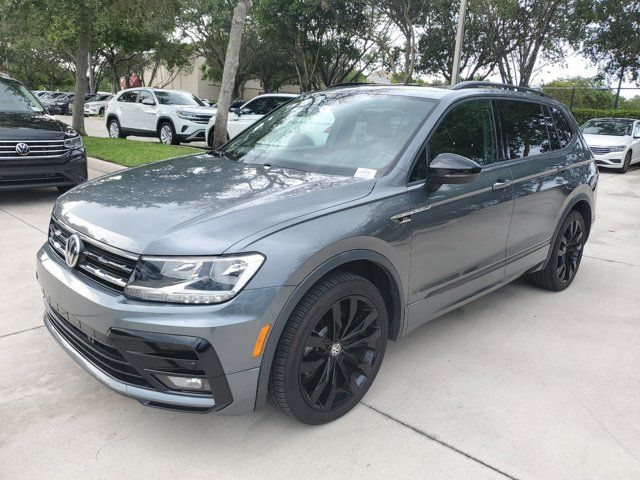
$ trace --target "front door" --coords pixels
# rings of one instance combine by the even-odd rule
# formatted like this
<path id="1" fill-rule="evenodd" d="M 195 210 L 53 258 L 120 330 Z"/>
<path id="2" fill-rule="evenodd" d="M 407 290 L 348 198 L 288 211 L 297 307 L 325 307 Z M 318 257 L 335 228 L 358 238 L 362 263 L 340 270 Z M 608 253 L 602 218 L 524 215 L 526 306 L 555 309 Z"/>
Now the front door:
<path id="1" fill-rule="evenodd" d="M 512 176 L 509 168 L 497 161 L 495 121 L 490 100 L 475 99 L 458 103 L 447 113 L 431 135 L 423 154 L 411 175 L 409 190 L 411 205 L 412 246 L 410 276 L 410 292 L 407 331 L 453 308 L 461 302 L 479 296 L 504 282 L 505 249 L 513 208 Z M 454 153 L 469 158 L 482 166 L 482 172 L 475 181 L 465 184 L 442 185 L 434 191 L 423 182 L 428 176 L 427 165 L 440 153 Z"/>
<path id="2" fill-rule="evenodd" d="M 155 131 L 157 124 L 157 108 L 156 101 L 151 91 L 145 90 L 140 90 L 138 93 L 138 98 L 136 103 L 132 109 L 133 123 L 135 124 L 135 128 L 139 130 L 150 131 Z M 155 102 L 151 105 L 142 103 L 146 100 L 147 102 L 152 101 Z"/>

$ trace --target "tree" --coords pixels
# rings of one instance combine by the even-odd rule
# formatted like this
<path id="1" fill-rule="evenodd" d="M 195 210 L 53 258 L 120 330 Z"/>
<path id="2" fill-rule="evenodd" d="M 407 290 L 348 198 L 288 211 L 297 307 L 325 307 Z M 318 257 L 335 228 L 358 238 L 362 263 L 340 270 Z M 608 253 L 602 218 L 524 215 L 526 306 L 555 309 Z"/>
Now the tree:
<path id="1" fill-rule="evenodd" d="M 527 87 L 533 78 L 541 58 L 553 63 L 560 61 L 569 42 L 573 41 L 586 22 L 577 10 L 588 0 L 487 0 L 484 14 L 487 29 L 496 33 L 491 44 L 491 53 L 503 82 Z"/>
<path id="2" fill-rule="evenodd" d="M 424 29 L 418 43 L 419 61 L 417 65 L 417 70 L 424 73 L 442 76 L 449 83 L 451 79 L 459 5 L 455 2 L 444 0 L 432 0 L 425 13 Z M 495 29 L 486 28 L 487 17 L 492 7 L 488 1 L 484 0 L 470 1 L 465 24 L 460 70 L 465 78 L 483 80 L 487 78 L 494 70 L 496 66 L 493 44 L 504 29 L 504 25 L 497 25 Z"/>
<path id="3" fill-rule="evenodd" d="M 252 0 L 239 0 L 235 8 L 234 8 L 225 60 L 219 97 L 214 131 L 213 148 L 217 149 L 227 141 L 227 127 L 229 110 L 231 103 L 236 74 L 238 68 L 242 37 L 245 22 L 248 13 L 252 5 Z"/>
<path id="4" fill-rule="evenodd" d="M 590 108 L 599 109 L 610 108 L 614 103 L 615 97 L 601 80 L 579 77 L 573 77 L 557 79 L 546 84 L 542 87 L 542 91 L 550 95 L 557 100 L 574 108 Z"/>
<path id="5" fill-rule="evenodd" d="M 359 75 L 370 67 L 380 57 L 377 45 L 380 23 L 379 10 L 367 0 L 335 0 L 331 1 L 301 0 L 262 0 L 257 4 L 256 15 L 263 35 L 284 51 L 295 71 L 298 83 L 303 91 L 309 91 L 342 82 L 346 79 Z"/>
<path id="6" fill-rule="evenodd" d="M 427 18 L 427 10 L 431 2 L 428 0 L 385 0 L 374 2 L 385 16 L 387 16 L 392 23 L 400 32 L 404 41 L 403 54 L 404 58 L 403 67 L 403 83 L 409 83 L 413 75 L 417 56 L 417 41 L 416 26 L 423 24 Z M 396 60 L 400 51 L 396 50 Z"/>
<path id="7" fill-rule="evenodd" d="M 617 77 L 618 85 L 614 104 L 614 108 L 618 107 L 621 84 L 626 77 L 637 82 L 640 72 L 640 2 L 636 0 L 597 0 L 589 18 L 591 20 L 583 46 L 584 53 L 599 66 L 603 74 Z"/>

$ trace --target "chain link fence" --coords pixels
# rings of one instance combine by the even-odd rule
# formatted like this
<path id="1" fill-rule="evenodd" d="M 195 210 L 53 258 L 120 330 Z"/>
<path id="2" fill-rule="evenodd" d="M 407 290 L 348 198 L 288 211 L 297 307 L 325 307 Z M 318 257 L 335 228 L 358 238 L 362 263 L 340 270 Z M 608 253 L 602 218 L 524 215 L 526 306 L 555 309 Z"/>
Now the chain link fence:
<path id="1" fill-rule="evenodd" d="M 579 124 L 583 123 L 592 118 L 609 117 L 640 118 L 640 88 L 630 87 L 622 88 L 618 99 L 615 88 L 599 87 L 563 87 L 543 86 L 541 90 L 555 99 L 563 103 L 569 107 Z"/>

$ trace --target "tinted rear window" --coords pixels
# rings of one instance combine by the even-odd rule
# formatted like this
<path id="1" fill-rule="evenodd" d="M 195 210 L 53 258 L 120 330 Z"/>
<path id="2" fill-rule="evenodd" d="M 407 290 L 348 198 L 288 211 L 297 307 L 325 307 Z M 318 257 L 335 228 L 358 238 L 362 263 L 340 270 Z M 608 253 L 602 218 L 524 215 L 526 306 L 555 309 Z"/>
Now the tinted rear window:
<path id="1" fill-rule="evenodd" d="M 551 122 L 543 105 L 531 102 L 504 100 L 498 100 L 496 103 L 501 129 L 505 159 L 518 159 L 547 152 L 552 149 L 549 138 L 548 127 Z"/>
<path id="2" fill-rule="evenodd" d="M 562 148 L 566 147 L 570 142 L 573 136 L 573 132 L 571 128 L 568 120 L 564 114 L 558 109 L 554 107 L 551 108 L 553 117 Z"/>

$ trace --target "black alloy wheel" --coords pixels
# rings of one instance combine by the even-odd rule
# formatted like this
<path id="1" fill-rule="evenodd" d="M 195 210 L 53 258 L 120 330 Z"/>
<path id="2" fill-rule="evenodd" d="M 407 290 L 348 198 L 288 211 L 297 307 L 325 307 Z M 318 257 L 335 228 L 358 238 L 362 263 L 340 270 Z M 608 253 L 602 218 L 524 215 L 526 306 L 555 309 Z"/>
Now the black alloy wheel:
<path id="1" fill-rule="evenodd" d="M 272 370 L 269 395 L 272 402 L 285 413 L 309 424 L 320 424 L 329 422 L 345 414 L 359 402 L 373 382 L 383 359 L 388 333 L 388 322 L 385 304 L 380 292 L 365 278 L 349 273 L 339 273 L 320 282 L 301 301 L 287 324 L 279 342 Z"/>
<path id="2" fill-rule="evenodd" d="M 538 286 L 553 291 L 561 291 L 568 287 L 574 280 L 580 265 L 586 240 L 586 231 L 584 219 L 580 212 L 572 210 L 562 223 L 557 237 L 553 245 L 551 256 L 543 270 L 530 274 L 531 280 Z"/>
<path id="3" fill-rule="evenodd" d="M 580 221 L 576 218 L 571 221 L 562 235 L 560 242 L 560 247 L 557 252 L 557 267 L 556 269 L 559 280 L 563 283 L 571 282 L 577 272 L 582 253 L 584 242 L 584 234 L 583 227 Z"/>
<path id="4" fill-rule="evenodd" d="M 319 319 L 306 341 L 299 368 L 300 384 L 305 400 L 312 408 L 322 411 L 330 411 L 342 405 L 351 398 L 359 396 L 361 389 L 370 377 L 376 354 L 380 349 L 381 340 L 380 317 L 373 303 L 362 296 L 352 295 L 343 298 L 334 303 Z"/>

